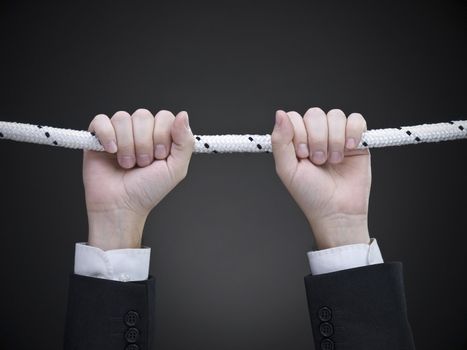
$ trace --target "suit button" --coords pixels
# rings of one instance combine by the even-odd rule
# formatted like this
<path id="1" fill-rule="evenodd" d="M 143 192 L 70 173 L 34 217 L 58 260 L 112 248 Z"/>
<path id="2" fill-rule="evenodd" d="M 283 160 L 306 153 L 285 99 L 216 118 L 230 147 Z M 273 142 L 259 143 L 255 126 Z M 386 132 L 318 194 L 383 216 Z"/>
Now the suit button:
<path id="1" fill-rule="evenodd" d="M 130 328 L 129 328 L 125 334 L 125 339 L 126 339 L 128 343 L 134 343 L 138 340 L 139 336 L 139 330 L 136 328 L 132 327 Z"/>
<path id="2" fill-rule="evenodd" d="M 330 337 L 333 333 L 333 327 L 331 323 L 325 322 L 323 323 L 321 323 L 319 328 L 321 335 L 323 335 L 325 337 Z"/>
<path id="3" fill-rule="evenodd" d="M 140 349 L 138 345 L 136 344 L 130 344 L 126 346 L 125 349 L 126 350 L 138 350 Z"/>
<path id="4" fill-rule="evenodd" d="M 128 311 L 124 318 L 124 319 L 125 324 L 128 326 L 135 326 L 139 319 L 139 315 L 137 312 L 133 311 Z"/>
<path id="5" fill-rule="evenodd" d="M 318 312 L 318 316 L 321 321 L 325 322 L 330 320 L 332 316 L 332 313 L 330 308 L 326 307 L 321 307 Z"/>
<path id="6" fill-rule="evenodd" d="M 328 339 L 323 339 L 325 340 L 322 340 L 320 345 L 321 349 L 322 350 L 334 350 L 334 342 L 332 340 Z"/>

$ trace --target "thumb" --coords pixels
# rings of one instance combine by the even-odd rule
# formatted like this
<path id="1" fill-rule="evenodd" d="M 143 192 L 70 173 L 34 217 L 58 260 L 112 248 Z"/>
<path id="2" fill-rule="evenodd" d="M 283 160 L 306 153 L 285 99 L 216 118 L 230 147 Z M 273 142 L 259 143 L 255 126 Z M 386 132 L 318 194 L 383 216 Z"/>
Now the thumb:
<path id="1" fill-rule="evenodd" d="M 298 163 L 293 142 L 294 132 L 293 126 L 288 115 L 283 110 L 278 110 L 276 113 L 276 121 L 273 132 L 271 136 L 272 149 L 276 165 L 276 171 L 281 178 L 284 176 L 288 177 L 296 167 Z"/>
<path id="2" fill-rule="evenodd" d="M 189 120 L 187 112 L 183 111 L 176 116 L 171 128 L 171 132 L 172 142 L 170 154 L 167 160 L 168 167 L 170 168 L 172 173 L 177 180 L 180 181 L 187 175 L 188 167 L 193 152 L 194 144 L 194 138 L 189 124 Z"/>

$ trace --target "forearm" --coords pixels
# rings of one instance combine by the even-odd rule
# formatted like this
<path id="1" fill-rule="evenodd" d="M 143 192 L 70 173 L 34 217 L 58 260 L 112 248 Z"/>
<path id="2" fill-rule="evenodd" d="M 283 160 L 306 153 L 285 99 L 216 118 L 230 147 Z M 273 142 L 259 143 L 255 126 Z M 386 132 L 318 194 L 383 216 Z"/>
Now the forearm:
<path id="1" fill-rule="evenodd" d="M 319 250 L 354 244 L 370 244 L 370 239 L 368 225 L 368 219 L 367 214 L 353 215 L 340 213 L 324 218 L 320 218 L 320 220 L 309 220 L 309 223 L 312 230 L 316 245 Z"/>
<path id="2" fill-rule="evenodd" d="M 141 247 L 142 236 L 147 215 L 142 215 L 126 210 L 115 210 L 102 211 L 88 211 L 89 234 L 87 243 L 76 244 L 75 251 L 75 274 L 125 282 L 147 280 L 149 272 L 150 248 Z"/>
<path id="3" fill-rule="evenodd" d="M 110 211 L 88 212 L 88 223 L 89 227 L 88 244 L 103 250 L 135 248 L 140 248 L 144 226 L 146 221 L 147 215 L 138 214 L 127 210 L 114 210 Z"/>

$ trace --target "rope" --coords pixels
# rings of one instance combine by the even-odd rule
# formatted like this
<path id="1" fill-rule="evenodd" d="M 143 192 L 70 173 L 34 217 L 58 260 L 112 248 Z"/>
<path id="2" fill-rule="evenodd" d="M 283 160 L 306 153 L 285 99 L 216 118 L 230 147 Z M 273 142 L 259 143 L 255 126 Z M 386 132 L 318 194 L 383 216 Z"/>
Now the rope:
<path id="1" fill-rule="evenodd" d="M 358 148 L 374 148 L 453 140 L 467 138 L 467 120 L 461 120 L 442 123 L 371 130 L 364 132 Z M 76 149 L 103 151 L 103 147 L 93 132 L 75 130 L 12 122 L 0 121 L 0 139 L 10 140 L 55 146 Z M 237 152 L 260 153 L 268 153 L 272 152 L 271 143 L 271 135 L 256 135 L 252 134 L 240 135 L 194 135 L 195 139 L 194 153 L 233 153 Z"/>

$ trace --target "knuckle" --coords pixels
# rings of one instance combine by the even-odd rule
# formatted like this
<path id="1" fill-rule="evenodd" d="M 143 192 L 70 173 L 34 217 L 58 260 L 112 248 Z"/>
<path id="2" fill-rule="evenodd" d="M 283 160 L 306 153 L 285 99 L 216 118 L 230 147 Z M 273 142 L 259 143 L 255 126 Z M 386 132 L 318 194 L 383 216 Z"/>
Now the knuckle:
<path id="1" fill-rule="evenodd" d="M 100 114 L 96 115 L 93 119 L 92 122 L 104 122 L 108 120 L 109 120 L 108 116 L 104 114 Z"/>
<path id="2" fill-rule="evenodd" d="M 367 123 L 364 117 L 359 113 L 352 113 L 348 118 L 348 123 L 347 121 L 348 128 L 350 132 L 355 132 L 357 133 L 367 129 Z"/>
<path id="3" fill-rule="evenodd" d="M 128 113 L 124 111 L 118 111 L 111 117 L 112 122 L 116 122 L 119 123 L 130 119 L 131 118 L 129 114 L 130 113 Z"/>
<path id="4" fill-rule="evenodd" d="M 321 108 L 317 107 L 312 107 L 307 110 L 306 115 L 325 115 L 324 111 Z"/>
<path id="5" fill-rule="evenodd" d="M 333 120 L 342 120 L 346 119 L 346 117 L 343 111 L 339 109 L 331 109 L 328 113 L 327 115 L 328 119 Z"/>
<path id="6" fill-rule="evenodd" d="M 349 122 L 350 120 L 355 121 L 363 121 L 364 119 L 362 115 L 363 114 L 357 113 L 351 113 L 348 117 Z"/>
<path id="7" fill-rule="evenodd" d="M 95 128 L 99 127 L 104 123 L 106 122 L 106 118 L 108 121 L 108 117 L 107 116 L 102 114 L 98 114 L 92 119 L 89 125 L 91 128 L 91 126 Z"/>
<path id="8" fill-rule="evenodd" d="M 152 119 L 154 118 L 152 114 L 149 110 L 141 108 L 135 111 L 132 116 L 135 119 Z"/>
<path id="9" fill-rule="evenodd" d="M 175 118 L 174 114 L 171 111 L 167 110 L 160 110 L 156 113 L 155 117 L 157 118 L 166 117 L 164 118 L 170 117 Z"/>
<path id="10" fill-rule="evenodd" d="M 290 111 L 288 113 L 287 111 L 287 115 L 291 118 L 300 119 L 302 119 L 301 115 L 298 112 L 294 111 Z"/>

